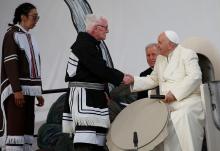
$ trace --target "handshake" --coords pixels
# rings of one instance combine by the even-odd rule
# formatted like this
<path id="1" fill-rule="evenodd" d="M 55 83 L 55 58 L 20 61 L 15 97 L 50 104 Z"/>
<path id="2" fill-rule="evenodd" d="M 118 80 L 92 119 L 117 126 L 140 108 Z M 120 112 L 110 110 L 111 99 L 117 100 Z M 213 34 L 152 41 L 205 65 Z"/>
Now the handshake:
<path id="1" fill-rule="evenodd" d="M 123 84 L 128 85 L 134 83 L 134 77 L 132 75 L 128 74 L 124 74 L 123 83 Z"/>

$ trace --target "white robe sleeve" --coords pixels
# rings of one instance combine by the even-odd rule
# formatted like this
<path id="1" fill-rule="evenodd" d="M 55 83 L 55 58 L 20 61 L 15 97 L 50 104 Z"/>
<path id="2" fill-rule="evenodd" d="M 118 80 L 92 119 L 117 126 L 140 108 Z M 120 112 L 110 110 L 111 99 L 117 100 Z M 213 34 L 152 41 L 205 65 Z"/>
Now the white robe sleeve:
<path id="1" fill-rule="evenodd" d="M 136 92 L 145 90 L 154 88 L 159 85 L 157 84 L 159 83 L 158 80 L 157 68 L 157 64 L 156 62 L 154 69 L 151 74 L 146 77 L 134 77 L 134 81 L 133 85 L 130 86 L 131 93 L 132 92 Z"/>

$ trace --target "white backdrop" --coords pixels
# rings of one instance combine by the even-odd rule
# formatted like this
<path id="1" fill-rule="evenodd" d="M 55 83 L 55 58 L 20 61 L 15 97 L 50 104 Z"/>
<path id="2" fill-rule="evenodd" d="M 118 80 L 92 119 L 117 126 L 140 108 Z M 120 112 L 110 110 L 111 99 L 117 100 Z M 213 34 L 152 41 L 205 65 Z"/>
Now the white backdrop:
<path id="1" fill-rule="evenodd" d="M 219 41 L 220 37 L 220 0 L 186 0 L 182 1 L 176 0 L 96 0 L 88 0 L 91 6 L 93 11 L 97 14 L 106 16 L 109 20 L 109 28 L 110 32 L 107 37 L 106 43 L 110 51 L 115 67 L 127 73 L 137 75 L 142 71 L 148 67 L 146 62 L 144 49 L 147 44 L 152 42 L 156 42 L 158 34 L 164 30 L 171 29 L 178 33 L 182 42 L 183 41 L 191 37 L 198 37 L 207 39 L 210 42 L 214 49 L 209 51 L 207 49 L 207 53 L 214 51 L 215 57 L 211 60 L 215 67 L 216 79 L 220 81 L 220 73 L 217 67 L 220 61 L 217 56 L 220 56 L 220 45 Z M 12 22 L 14 10 L 17 6 L 23 2 L 30 2 L 36 5 L 40 16 L 40 19 L 33 32 L 38 42 L 41 49 L 42 65 L 43 89 L 52 89 L 66 87 L 64 80 L 66 64 L 70 49 L 69 49 L 76 37 L 76 32 L 73 26 L 69 10 L 64 1 L 65 0 L 0 0 L 0 20 L 1 24 L 0 29 L 0 46 L 2 46 L 2 40 L 8 23 Z M 36 119 L 38 121 L 44 120 L 47 116 L 44 116 L 50 107 L 53 101 L 55 96 L 45 95 L 46 101 L 46 106 L 40 109 L 36 108 L 38 112 Z"/>

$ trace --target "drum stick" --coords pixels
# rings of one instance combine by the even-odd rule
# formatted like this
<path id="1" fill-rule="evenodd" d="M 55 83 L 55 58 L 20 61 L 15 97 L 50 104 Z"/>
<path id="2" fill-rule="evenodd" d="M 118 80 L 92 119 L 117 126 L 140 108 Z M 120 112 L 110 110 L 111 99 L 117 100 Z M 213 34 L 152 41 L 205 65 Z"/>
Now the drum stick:
<path id="1" fill-rule="evenodd" d="M 150 95 L 150 99 L 165 99 L 165 95 Z"/>
<path id="2" fill-rule="evenodd" d="M 139 150 L 138 149 L 138 136 L 136 130 L 133 134 L 133 144 L 134 142 L 135 151 Z"/>

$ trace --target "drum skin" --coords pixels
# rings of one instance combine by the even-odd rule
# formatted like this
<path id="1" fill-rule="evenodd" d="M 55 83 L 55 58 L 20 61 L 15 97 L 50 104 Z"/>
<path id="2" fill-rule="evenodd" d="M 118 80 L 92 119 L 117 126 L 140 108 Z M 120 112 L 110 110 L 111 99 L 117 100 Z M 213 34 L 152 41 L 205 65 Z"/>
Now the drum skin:
<path id="1" fill-rule="evenodd" d="M 137 101 L 129 105 L 123 110 L 121 111 L 112 124 L 107 137 L 107 145 L 109 150 L 116 151 L 130 150 L 135 149 L 133 141 L 133 136 L 134 132 L 137 132 L 138 138 L 138 150 L 142 151 L 151 150 L 165 139 L 167 135 L 167 129 L 166 129 L 169 116 L 169 113 L 166 105 L 158 100 L 145 98 Z"/>

